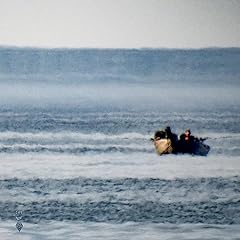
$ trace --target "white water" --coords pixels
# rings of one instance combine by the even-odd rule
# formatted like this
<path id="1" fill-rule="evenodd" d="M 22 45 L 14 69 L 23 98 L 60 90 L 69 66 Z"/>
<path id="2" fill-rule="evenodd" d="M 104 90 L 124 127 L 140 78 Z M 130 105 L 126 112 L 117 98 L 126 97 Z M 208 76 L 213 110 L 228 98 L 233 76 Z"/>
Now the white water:
<path id="1" fill-rule="evenodd" d="M 167 179 L 201 177 L 223 177 L 238 176 L 240 172 L 240 157 L 222 156 L 210 155 L 207 157 L 201 157 L 186 155 L 177 155 L 159 156 L 154 153 L 133 153 L 128 155 L 119 153 L 105 154 L 106 153 L 96 154 L 83 154 L 79 155 L 55 154 L 2 154 L 0 155 L 1 173 L 1 179 L 7 179 L 15 177 L 20 179 L 35 178 L 58 178 L 56 179 L 81 177 L 96 178 L 154 178 Z"/>
<path id="2" fill-rule="evenodd" d="M 9 221 L 5 222 L 0 222 L 0 235 L 2 240 L 56 240 L 54 239 L 63 240 L 67 239 L 76 240 L 83 239 L 92 240 L 103 239 L 114 240 L 118 239 L 125 240 L 145 240 L 149 239 L 154 240 L 188 240 L 214 240 L 212 239 L 221 240 L 239 240 L 240 230 L 239 232 L 240 225 L 223 225 L 189 224 L 158 224 L 150 223 L 152 224 L 130 223 L 119 224 L 99 223 L 80 223 L 58 222 L 53 221 L 40 224 L 32 224 L 24 223 L 24 229 L 19 233 L 14 228 L 15 222 Z"/>

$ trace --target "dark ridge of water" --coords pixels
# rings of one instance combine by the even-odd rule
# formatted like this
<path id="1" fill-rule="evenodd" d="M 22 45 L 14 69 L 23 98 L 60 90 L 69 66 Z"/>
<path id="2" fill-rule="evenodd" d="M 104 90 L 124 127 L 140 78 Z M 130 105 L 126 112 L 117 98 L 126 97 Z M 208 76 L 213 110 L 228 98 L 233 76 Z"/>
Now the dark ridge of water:
<path id="1" fill-rule="evenodd" d="M 217 203 L 209 201 L 210 202 L 166 203 L 162 203 L 150 201 L 143 201 L 140 203 L 135 203 L 109 202 L 107 201 L 78 203 L 74 201 L 64 202 L 62 201 L 50 200 L 48 201 L 36 201 L 27 203 L 13 202 L 8 201 L 4 202 L 0 202 L 0 219 L 4 220 L 13 220 L 15 210 L 19 209 L 19 206 L 24 211 L 23 222 L 36 223 L 44 220 L 67 221 L 101 222 L 111 222 L 115 223 L 132 222 L 157 223 L 164 223 L 181 224 L 190 223 L 195 224 L 199 223 L 212 224 L 240 224 L 240 201 L 229 201 Z"/>
<path id="2" fill-rule="evenodd" d="M 64 147 L 58 147 L 52 146 L 54 147 L 39 146 L 31 147 L 31 145 L 28 147 L 6 146 L 0 147 L 0 153 L 63 153 L 72 154 L 93 153 L 97 154 L 106 153 L 112 153 L 116 152 L 123 153 L 137 153 L 135 152 L 149 153 L 153 152 L 153 149 L 142 148 L 138 148 L 123 146 L 125 147 L 118 146 L 112 145 L 114 146 L 109 146 L 97 147 L 99 146 L 89 147 L 85 146 L 81 147 L 70 147 L 72 146 Z"/>
<path id="3" fill-rule="evenodd" d="M 32 179 L 24 180 L 15 178 L 2 180 L 0 182 L 0 188 L 2 193 L 2 197 L 7 196 L 12 196 L 12 200 L 1 200 L 0 205 L 0 219 L 5 220 L 13 219 L 15 210 L 23 210 L 23 214 L 24 222 L 36 223 L 44 220 L 100 222 L 112 222 L 117 223 L 130 222 L 173 223 L 181 224 L 186 223 L 227 224 L 240 224 L 240 176 L 228 178 L 194 178 L 170 180 L 154 179 L 150 178 L 142 179 L 131 178 L 115 179 L 102 179 L 80 178 L 60 180 L 54 179 Z M 24 200 L 19 200 L 23 197 Z"/>
<path id="4" fill-rule="evenodd" d="M 149 133 L 167 125 L 172 126 L 173 130 L 177 128 L 182 130 L 186 128 L 196 129 L 208 131 L 239 133 L 240 108 L 236 109 L 232 109 L 224 112 L 220 111 L 216 112 L 215 111 L 183 112 L 148 111 L 130 112 L 99 112 L 85 113 L 77 110 L 70 112 L 66 108 L 66 112 L 62 111 L 58 112 L 31 110 L 29 108 L 27 112 L 16 114 L 19 112 L 0 112 L 0 131 L 38 132 L 41 131 L 70 131 L 87 133 L 96 132 L 109 133 L 114 134 L 124 132 L 132 132 Z"/>
<path id="5" fill-rule="evenodd" d="M 94 153 L 92 154 L 113 153 L 122 153 L 126 154 L 137 153 L 152 153 L 154 152 L 154 148 L 152 144 L 151 145 L 149 144 L 148 148 L 145 146 L 140 147 L 136 148 L 137 147 L 119 146 L 115 145 L 109 146 L 104 146 L 100 147 L 96 145 L 97 146 L 87 147 L 89 146 L 75 147 L 69 146 L 65 147 L 53 146 L 48 147 L 43 145 L 44 146 L 36 146 L 32 147 L 30 144 L 28 147 L 14 146 L 4 146 L 0 147 L 0 153 L 21 153 L 19 154 L 26 153 L 48 153 L 55 154 L 53 153 L 60 154 L 70 154 L 74 155 L 83 154 Z M 223 147 L 221 146 L 218 147 L 214 146 L 212 147 L 211 148 L 210 153 L 216 156 L 239 156 L 240 154 L 240 148 L 236 147 L 228 149 L 228 146 Z"/>
<path id="6" fill-rule="evenodd" d="M 240 183 L 240 176 L 234 176 L 236 177 L 225 178 L 221 177 L 215 178 L 194 178 L 180 179 L 170 180 L 155 178 L 144 178 L 146 179 L 132 178 L 107 179 L 82 178 L 60 179 L 38 179 L 40 178 L 32 179 L 27 179 L 27 180 L 15 178 L 0 180 L 0 189 L 13 189 L 16 187 L 23 187 L 23 190 L 29 188 L 35 187 L 44 191 L 50 190 L 55 190 L 60 192 L 64 189 L 64 191 L 72 190 L 76 187 L 80 192 L 89 191 L 99 192 L 112 190 L 113 191 L 122 191 L 127 189 L 130 187 L 135 190 L 151 189 L 159 191 L 162 189 L 167 193 L 167 188 L 172 189 L 178 189 L 182 187 L 194 192 L 201 187 L 210 191 L 219 190 L 230 189 L 235 192 L 240 193 L 239 185 Z"/>

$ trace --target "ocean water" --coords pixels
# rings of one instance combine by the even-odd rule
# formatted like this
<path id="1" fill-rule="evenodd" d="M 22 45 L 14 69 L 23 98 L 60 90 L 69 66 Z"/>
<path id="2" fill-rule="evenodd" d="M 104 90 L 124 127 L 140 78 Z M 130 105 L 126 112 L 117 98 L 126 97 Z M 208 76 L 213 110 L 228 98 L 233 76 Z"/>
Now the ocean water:
<path id="1" fill-rule="evenodd" d="M 0 239 L 183 239 L 240 239 L 240 95 L 240 49 L 167 50 L 163 49 L 118 50 L 82 49 L 42 49 L 0 48 Z M 156 130 L 168 126 L 179 135 L 188 127 L 196 137 L 208 137 L 206 142 L 211 148 L 208 157 L 186 155 L 173 155 L 157 156 L 150 140 Z M 23 229 L 19 233 L 15 226 L 17 222 L 15 214 L 17 210 L 22 212 Z"/>

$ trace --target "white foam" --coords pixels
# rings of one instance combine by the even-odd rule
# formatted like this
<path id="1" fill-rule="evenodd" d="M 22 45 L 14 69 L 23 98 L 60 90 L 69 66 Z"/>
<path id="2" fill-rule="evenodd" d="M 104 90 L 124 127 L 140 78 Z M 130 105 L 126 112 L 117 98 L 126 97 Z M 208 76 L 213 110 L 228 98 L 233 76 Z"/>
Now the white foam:
<path id="1" fill-rule="evenodd" d="M 8 151 L 15 152 L 21 151 L 21 150 L 26 152 L 37 151 L 50 151 L 54 152 L 67 151 L 72 151 L 72 153 L 77 152 L 82 149 L 84 152 L 84 148 L 85 150 L 94 151 L 103 151 L 109 149 L 117 149 L 137 151 L 149 151 L 153 149 L 152 145 L 144 146 L 137 143 L 120 142 L 120 144 L 114 144 L 116 143 L 108 144 L 110 143 L 102 144 L 92 144 L 78 143 L 56 144 L 31 144 L 33 143 L 28 144 L 24 143 L 4 144 L 0 144 L 0 150 L 3 149 L 7 149 Z"/>
<path id="2" fill-rule="evenodd" d="M 215 156 L 210 154 L 208 157 L 195 157 L 187 155 L 178 155 L 158 156 L 154 153 L 140 153 L 124 154 L 118 152 L 109 154 L 102 153 L 98 154 L 73 155 L 61 154 L 4 154 L 0 154 L 0 175 L 1 179 L 11 178 L 15 177 L 20 178 L 58 178 L 56 179 L 81 177 L 100 178 L 155 178 L 168 179 L 196 177 L 227 177 L 240 175 L 240 156 L 233 157 L 225 156 Z"/>
<path id="3" fill-rule="evenodd" d="M 150 135 L 145 135 L 138 133 L 132 132 L 119 134 L 117 135 L 109 135 L 101 133 L 92 133 L 88 134 L 76 132 L 63 131 L 61 132 L 35 132 L 37 133 L 29 132 L 19 132 L 7 131 L 5 132 L 0 132 L 0 139 L 4 140 L 9 139 L 14 139 L 19 138 L 25 140 L 30 140 L 34 141 L 39 140 L 51 140 L 55 141 L 64 139 L 87 140 L 85 139 L 94 140 L 106 140 L 104 139 L 110 140 L 114 139 L 118 140 L 125 139 L 148 139 Z"/>
<path id="4" fill-rule="evenodd" d="M 179 224 L 157 223 L 139 223 L 129 222 L 120 224 L 84 222 L 66 222 L 52 221 L 48 223 L 44 222 L 36 224 L 32 224 L 23 222 L 24 226 L 19 234 L 15 227 L 16 221 L 0 221 L 0 233 L 1 239 L 8 240 L 16 239 L 27 240 L 44 239 L 48 240 L 56 239 L 63 240 L 67 239 L 76 240 L 83 239 L 94 240 L 98 239 L 113 240 L 119 239 L 124 240 L 132 239 L 133 240 L 143 240 L 147 239 L 149 240 L 168 239 L 170 240 L 177 239 L 239 239 L 239 230 L 240 225 L 225 225 L 203 224 Z"/>

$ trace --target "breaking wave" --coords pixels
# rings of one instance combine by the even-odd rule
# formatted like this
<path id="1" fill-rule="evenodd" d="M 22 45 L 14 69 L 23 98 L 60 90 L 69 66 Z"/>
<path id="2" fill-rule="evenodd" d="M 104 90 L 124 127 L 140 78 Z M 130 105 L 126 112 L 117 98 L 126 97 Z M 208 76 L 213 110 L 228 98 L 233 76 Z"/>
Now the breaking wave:
<path id="1" fill-rule="evenodd" d="M 108 134 L 96 132 L 87 134 L 88 133 L 74 132 L 70 131 L 54 132 L 41 131 L 37 132 L 19 132 L 8 131 L 4 132 L 0 132 L 0 153 L 61 153 L 72 154 L 93 153 L 93 154 L 118 152 L 123 153 L 145 152 L 147 153 L 154 152 L 154 148 L 150 140 L 151 135 L 134 132 L 128 132 L 117 134 Z M 209 132 L 207 142 L 211 147 L 210 154 L 236 156 L 240 154 L 240 134 L 238 133 L 233 134 L 221 133 L 213 133 Z"/>

